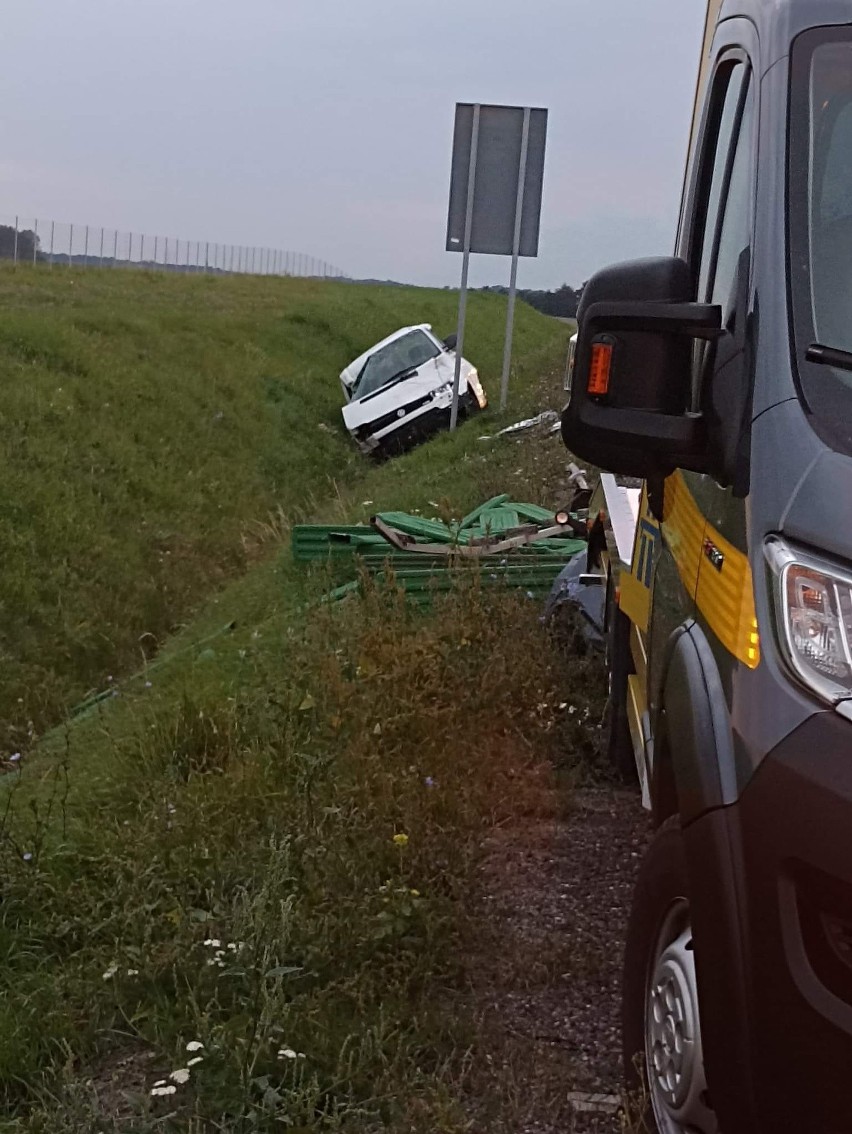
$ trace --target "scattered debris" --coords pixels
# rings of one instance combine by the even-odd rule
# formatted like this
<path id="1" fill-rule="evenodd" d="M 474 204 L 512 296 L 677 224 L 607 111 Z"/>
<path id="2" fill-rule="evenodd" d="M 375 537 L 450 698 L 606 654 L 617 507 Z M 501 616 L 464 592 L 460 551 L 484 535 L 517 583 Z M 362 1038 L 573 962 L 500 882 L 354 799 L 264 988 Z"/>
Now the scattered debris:
<path id="1" fill-rule="evenodd" d="M 546 423 L 552 423 L 552 428 L 547 432 L 556 433 L 560 427 L 560 416 L 555 410 L 546 410 L 534 417 L 523 420 L 506 427 L 494 434 L 479 436 L 478 441 L 489 441 L 502 436 L 520 433 Z"/>
<path id="2" fill-rule="evenodd" d="M 566 1097 L 569 1104 L 575 1113 L 592 1113 L 612 1115 L 617 1113 L 621 1105 L 621 1101 L 618 1096 L 606 1094 L 593 1094 L 582 1092 L 569 1092 Z"/>
<path id="3" fill-rule="evenodd" d="M 565 563 L 585 545 L 585 514 L 564 511 L 556 514 L 534 504 L 512 501 L 507 493 L 486 501 L 460 521 L 450 524 L 402 512 L 384 512 L 372 517 L 369 525 L 340 526 L 296 525 L 292 532 L 292 551 L 296 561 L 351 565 L 354 560 L 376 578 L 383 578 L 389 566 L 397 583 L 416 601 L 427 605 L 434 592 L 452 588 L 451 568 L 466 564 L 478 569 L 483 585 L 500 584 L 521 588 L 532 598 L 546 596 Z M 350 578 L 330 592 L 326 599 L 338 600 L 359 589 L 359 580 Z"/>

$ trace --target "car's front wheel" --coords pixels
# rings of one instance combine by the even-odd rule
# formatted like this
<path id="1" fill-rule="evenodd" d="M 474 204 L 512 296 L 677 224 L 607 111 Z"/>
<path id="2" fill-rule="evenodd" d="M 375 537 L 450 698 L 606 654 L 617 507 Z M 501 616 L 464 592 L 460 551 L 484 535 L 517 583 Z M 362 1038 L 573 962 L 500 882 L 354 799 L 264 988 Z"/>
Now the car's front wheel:
<path id="1" fill-rule="evenodd" d="M 645 856 L 637 882 L 629 923 L 625 959 L 623 1002 L 623 1047 L 628 1088 L 645 1125 L 639 1128 L 658 1134 L 718 1134 L 718 1123 L 712 1107 L 705 1076 L 693 937 L 691 925 L 689 883 L 680 824 L 675 816 L 660 828 Z"/>

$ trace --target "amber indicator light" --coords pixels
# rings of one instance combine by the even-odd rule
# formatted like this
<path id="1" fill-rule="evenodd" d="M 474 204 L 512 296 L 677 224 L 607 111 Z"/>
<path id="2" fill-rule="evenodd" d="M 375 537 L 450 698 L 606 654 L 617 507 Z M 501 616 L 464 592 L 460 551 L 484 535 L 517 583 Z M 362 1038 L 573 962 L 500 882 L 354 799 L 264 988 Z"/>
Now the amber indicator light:
<path id="1" fill-rule="evenodd" d="M 601 396 L 608 394 L 612 361 L 613 349 L 611 345 L 606 343 L 593 343 L 591 350 L 591 357 L 587 387 L 588 395 Z"/>

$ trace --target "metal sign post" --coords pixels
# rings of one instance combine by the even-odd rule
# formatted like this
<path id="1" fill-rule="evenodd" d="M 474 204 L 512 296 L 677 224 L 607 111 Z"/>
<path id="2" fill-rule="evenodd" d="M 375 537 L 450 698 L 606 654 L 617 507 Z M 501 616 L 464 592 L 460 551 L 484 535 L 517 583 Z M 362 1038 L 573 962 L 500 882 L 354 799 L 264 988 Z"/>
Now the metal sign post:
<path id="1" fill-rule="evenodd" d="M 462 270 L 460 292 L 452 403 L 450 426 L 451 431 L 455 430 L 457 425 L 461 363 L 463 354 L 467 299 L 468 279 L 474 200 L 480 116 L 480 104 L 475 104 L 473 108 L 473 122 L 468 172 Z"/>
<path id="2" fill-rule="evenodd" d="M 501 408 L 505 408 L 508 392 L 519 256 L 536 257 L 538 246 L 547 121 L 546 109 L 464 103 L 456 105 L 446 250 L 463 253 L 451 424 L 451 430 L 457 425 L 461 362 L 464 342 L 470 253 L 512 256 L 501 386 Z"/>
<path id="3" fill-rule="evenodd" d="M 500 410 L 505 410 L 507 402 L 512 347 L 518 264 L 523 211 L 530 124 L 530 107 L 525 107 L 524 113 L 518 181 L 509 293 L 508 297 L 507 316 L 501 385 Z"/>

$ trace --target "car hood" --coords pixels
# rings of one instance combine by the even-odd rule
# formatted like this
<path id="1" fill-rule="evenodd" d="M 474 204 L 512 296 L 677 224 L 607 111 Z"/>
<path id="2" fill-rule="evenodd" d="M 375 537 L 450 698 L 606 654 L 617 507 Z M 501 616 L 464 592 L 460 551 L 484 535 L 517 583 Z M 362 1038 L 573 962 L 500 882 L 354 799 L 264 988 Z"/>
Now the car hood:
<path id="1" fill-rule="evenodd" d="M 342 414 L 347 429 L 351 432 L 364 425 L 377 420 L 426 396 L 445 385 L 454 381 L 455 355 L 451 353 L 442 353 L 419 367 L 410 377 L 382 389 L 361 399 L 354 400 L 342 408 Z M 467 375 L 471 369 L 471 364 L 462 358 L 460 392 L 465 393 Z"/>

